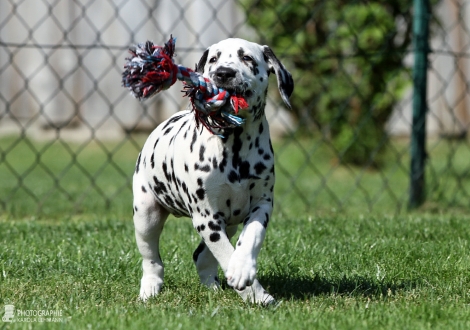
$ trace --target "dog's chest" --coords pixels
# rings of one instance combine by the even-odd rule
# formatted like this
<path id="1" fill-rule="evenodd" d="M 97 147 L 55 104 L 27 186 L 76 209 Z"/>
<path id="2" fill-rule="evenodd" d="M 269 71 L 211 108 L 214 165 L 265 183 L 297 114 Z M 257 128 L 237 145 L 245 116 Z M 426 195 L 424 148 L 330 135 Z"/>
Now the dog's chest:
<path id="1" fill-rule="evenodd" d="M 248 213 L 251 205 L 263 199 L 272 202 L 272 197 L 274 182 L 274 171 L 273 154 L 266 120 L 261 120 L 255 125 L 236 129 L 223 139 L 210 133 L 201 127 L 197 127 L 192 112 L 181 112 L 159 126 L 150 136 L 145 145 L 140 156 L 148 187 L 153 191 L 158 201 L 173 214 L 180 216 L 222 218 L 228 223 L 240 223 Z"/>

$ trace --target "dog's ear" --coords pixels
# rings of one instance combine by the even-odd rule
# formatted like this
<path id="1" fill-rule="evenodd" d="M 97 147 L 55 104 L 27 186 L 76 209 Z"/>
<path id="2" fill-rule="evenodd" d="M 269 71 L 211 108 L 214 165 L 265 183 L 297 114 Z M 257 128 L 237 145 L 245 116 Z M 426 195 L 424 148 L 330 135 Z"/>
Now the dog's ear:
<path id="1" fill-rule="evenodd" d="M 203 54 L 198 63 L 196 66 L 196 71 L 199 73 L 203 73 L 204 71 L 204 67 L 206 63 L 209 51 L 209 49 L 206 49 Z"/>
<path id="2" fill-rule="evenodd" d="M 282 98 L 286 105 L 291 109 L 291 105 L 289 99 L 293 91 L 294 87 L 294 82 L 290 73 L 278 59 L 273 52 L 269 46 L 263 46 L 263 51 L 265 59 L 269 66 L 271 72 L 275 73 L 277 77 L 278 84 L 278 88 Z"/>

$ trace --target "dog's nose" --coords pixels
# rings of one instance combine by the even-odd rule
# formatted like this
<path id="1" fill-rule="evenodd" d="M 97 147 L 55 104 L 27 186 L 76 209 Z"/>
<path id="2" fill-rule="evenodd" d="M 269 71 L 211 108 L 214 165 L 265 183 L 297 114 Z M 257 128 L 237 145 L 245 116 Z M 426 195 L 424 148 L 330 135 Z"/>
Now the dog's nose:
<path id="1" fill-rule="evenodd" d="M 220 83 L 224 83 L 228 81 L 232 78 L 235 78 L 236 74 L 236 71 L 233 69 L 226 67 L 220 67 L 216 70 L 215 74 L 216 78 Z"/>

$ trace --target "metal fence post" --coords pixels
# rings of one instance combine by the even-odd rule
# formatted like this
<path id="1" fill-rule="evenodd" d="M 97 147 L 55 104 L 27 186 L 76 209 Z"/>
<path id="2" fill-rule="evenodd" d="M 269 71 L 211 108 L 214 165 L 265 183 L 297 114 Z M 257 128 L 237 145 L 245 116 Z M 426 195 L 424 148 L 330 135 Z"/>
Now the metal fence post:
<path id="1" fill-rule="evenodd" d="M 409 208 L 415 208 L 421 205 L 425 199 L 425 172 L 426 150 L 426 129 L 427 95 L 426 91 L 427 83 L 427 72 L 428 62 L 427 58 L 429 51 L 428 38 L 429 34 L 428 29 L 430 10 L 429 0 L 413 0 L 414 11 L 413 26 L 414 64 L 413 71 L 413 83 L 414 87 L 413 96 L 413 110 L 412 123 L 411 146 L 410 192 Z"/>

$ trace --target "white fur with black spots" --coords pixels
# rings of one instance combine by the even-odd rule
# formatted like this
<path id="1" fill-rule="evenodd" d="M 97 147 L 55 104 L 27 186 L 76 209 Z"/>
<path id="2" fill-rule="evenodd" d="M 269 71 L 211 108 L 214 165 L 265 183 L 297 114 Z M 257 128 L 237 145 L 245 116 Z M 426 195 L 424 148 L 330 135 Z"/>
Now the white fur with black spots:
<path id="1" fill-rule="evenodd" d="M 274 303 L 274 298 L 266 292 L 256 278 L 257 260 L 272 212 L 275 175 L 274 168 L 274 157 L 267 120 L 264 115 L 269 73 L 276 73 L 280 93 L 285 103 L 290 107 L 289 98 L 293 89 L 292 77 L 268 46 L 263 46 L 240 39 L 227 39 L 211 46 L 205 51 L 196 68 L 220 87 L 243 96 L 249 104 L 249 108 L 240 111 L 238 115 L 246 119 L 242 126 L 233 129 L 219 130 L 221 137 L 213 134 L 198 123 L 193 111 L 180 111 L 157 127 L 148 138 L 138 158 L 133 180 L 135 234 L 138 247 L 143 259 L 143 276 L 141 281 L 140 296 L 142 300 L 157 294 L 162 289 L 164 272 L 159 250 L 159 240 L 168 214 L 192 217 L 193 225 L 201 237 L 201 242 L 193 254 L 193 258 L 202 283 L 210 287 L 218 288 L 220 284 L 218 277 L 218 265 L 220 265 L 227 279 L 227 283 L 237 291 L 244 300 L 264 304 Z M 236 232 L 239 224 L 243 224 L 243 229 L 234 248 L 229 240 Z"/>

